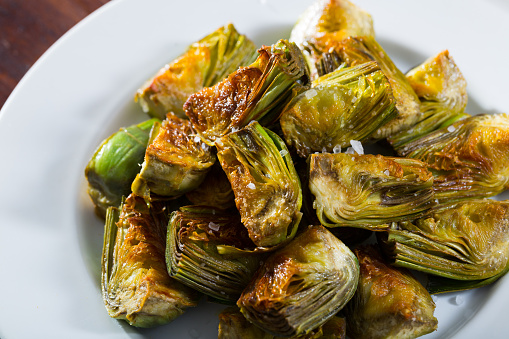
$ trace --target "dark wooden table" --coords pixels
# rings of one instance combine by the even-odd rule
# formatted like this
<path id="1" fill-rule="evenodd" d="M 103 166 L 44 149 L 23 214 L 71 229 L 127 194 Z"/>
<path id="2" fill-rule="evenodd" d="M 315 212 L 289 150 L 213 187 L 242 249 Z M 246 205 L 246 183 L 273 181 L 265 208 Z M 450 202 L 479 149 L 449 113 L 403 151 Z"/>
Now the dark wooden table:
<path id="1" fill-rule="evenodd" d="M 0 0 L 0 107 L 2 107 L 8 97 L 21 78 L 37 60 L 54 42 L 79 21 L 110 0 Z"/>

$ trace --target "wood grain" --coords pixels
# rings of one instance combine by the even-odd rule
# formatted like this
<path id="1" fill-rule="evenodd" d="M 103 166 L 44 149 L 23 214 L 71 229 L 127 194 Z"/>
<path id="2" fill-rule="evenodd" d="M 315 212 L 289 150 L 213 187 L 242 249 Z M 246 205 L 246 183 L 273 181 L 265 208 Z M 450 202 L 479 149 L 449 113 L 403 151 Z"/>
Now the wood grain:
<path id="1" fill-rule="evenodd" d="M 21 78 L 36 61 L 53 43 L 78 22 L 95 10 L 110 0 L 0 0 L 0 107 L 2 107 L 8 97 Z"/>

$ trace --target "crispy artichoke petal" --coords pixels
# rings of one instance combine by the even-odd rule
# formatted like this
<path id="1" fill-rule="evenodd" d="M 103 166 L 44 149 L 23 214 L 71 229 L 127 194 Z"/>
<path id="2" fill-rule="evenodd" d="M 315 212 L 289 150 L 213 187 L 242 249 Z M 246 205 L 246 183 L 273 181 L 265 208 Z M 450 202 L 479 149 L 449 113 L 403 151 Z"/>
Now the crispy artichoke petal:
<path id="1" fill-rule="evenodd" d="M 248 321 L 276 336 L 295 336 L 308 333 L 322 325 L 336 314 L 350 299 L 353 295 L 357 286 L 359 271 L 358 263 L 356 258 L 349 248 L 322 226 L 312 226 L 305 230 L 291 242 L 271 255 L 258 271 L 255 277 L 244 291 L 239 299 L 237 304 Z"/>
<path id="2" fill-rule="evenodd" d="M 283 141 L 273 132 L 263 127 L 258 122 L 254 121 L 243 129 L 219 139 L 216 143 L 218 150 L 218 158 L 231 183 L 235 196 L 236 205 L 242 217 L 242 222 L 248 230 L 250 237 L 257 246 L 264 247 L 270 247 L 280 245 L 292 238 L 295 234 L 302 215 L 300 211 L 302 203 L 302 193 L 299 179 L 288 150 Z"/>
<path id="3" fill-rule="evenodd" d="M 283 111 L 280 121 L 282 130 L 288 144 L 294 146 L 300 156 L 305 157 L 314 152 L 331 151 L 338 147 L 346 147 L 350 145 L 350 140 L 367 141 L 373 142 L 377 139 L 376 135 L 378 130 L 397 115 L 395 108 L 395 100 L 388 80 L 380 70 L 374 61 L 351 67 L 341 67 L 335 71 L 313 81 L 312 88 L 297 96 Z"/>
<path id="4" fill-rule="evenodd" d="M 140 172 L 132 183 L 132 192 L 150 201 L 154 196 L 173 197 L 182 195 L 198 187 L 215 161 L 215 156 L 207 145 L 201 142 L 200 138 L 195 136 L 189 121 L 180 118 L 170 113 L 162 124 L 156 123 L 151 133 L 150 141 L 146 151 L 144 161 Z"/>
<path id="5" fill-rule="evenodd" d="M 434 175 L 434 188 L 435 196 L 441 204 L 451 204 L 467 199 L 495 196 L 509 187 L 509 138 L 509 114 L 487 114 L 473 116 L 456 122 L 448 127 L 435 131 L 405 145 L 400 151 L 403 156 L 417 159 L 426 163 Z"/>
<path id="6" fill-rule="evenodd" d="M 232 303 L 236 301 L 255 273 L 264 257 L 264 253 L 256 253 L 252 250 L 254 246 L 241 222 L 237 211 L 228 211 L 202 206 L 188 206 L 172 213 L 168 226 L 166 253 L 167 268 L 171 277 L 219 301 Z M 238 251 L 229 251 L 225 254 L 218 248 L 223 246 L 234 247 Z"/>
<path id="7" fill-rule="evenodd" d="M 343 153 L 335 154 L 311 154 L 310 161 L 310 174 L 309 185 L 311 193 L 315 196 L 314 206 L 318 217 L 322 224 L 329 227 L 344 226 L 358 227 L 375 230 L 388 228 L 387 223 L 398 220 L 411 220 L 427 214 L 435 204 L 432 187 L 433 177 L 422 162 L 411 159 L 388 157 L 377 155 L 352 155 Z"/>
<path id="8" fill-rule="evenodd" d="M 256 52 L 256 47 L 246 36 L 238 33 L 231 23 L 220 28 L 198 41 L 190 45 L 187 51 L 179 57 L 165 66 L 152 78 L 145 83 L 136 93 L 135 100 L 139 102 L 143 110 L 150 115 L 161 119 L 165 118 L 167 112 L 173 112 L 181 118 L 186 118 L 183 106 L 189 96 L 205 87 L 212 86 L 222 80 L 229 74 L 241 66 L 245 66 L 251 63 Z"/>
<path id="9" fill-rule="evenodd" d="M 147 121 L 121 129 L 103 141 L 97 149 L 87 165 L 85 169 L 85 175 L 89 183 L 88 192 L 96 207 L 98 214 L 104 216 L 107 208 L 111 206 L 118 207 L 122 200 L 122 196 L 128 196 L 131 192 L 131 184 L 139 170 L 139 165 L 143 160 L 148 141 L 151 128 L 158 119 L 151 119 Z"/>
<path id="10" fill-rule="evenodd" d="M 221 82 L 212 87 L 208 87 L 190 96 L 184 106 L 186 113 L 198 134 L 210 145 L 214 144 L 215 140 L 232 131 L 238 130 L 254 120 L 260 121 L 264 125 L 270 124 L 278 119 L 284 106 L 294 97 L 309 86 L 309 73 L 300 50 L 296 45 L 285 40 L 281 40 L 272 46 L 265 46 L 259 49 L 259 55 L 256 61 L 249 66 L 238 69 Z"/>
<path id="11" fill-rule="evenodd" d="M 165 224 L 167 217 L 162 207 L 149 207 L 143 199 L 131 195 L 122 204 L 120 210 L 113 207 L 108 208 L 106 219 L 102 263 L 102 279 L 101 283 L 103 298 L 109 315 L 114 318 L 126 320 L 129 324 L 139 327 L 150 327 L 168 323 L 184 312 L 186 308 L 197 305 L 199 294 L 186 286 L 170 278 L 166 269 L 164 253 L 165 243 Z"/>
<path id="12" fill-rule="evenodd" d="M 434 212 L 431 217 L 419 219 L 413 222 L 403 222 L 391 225 L 385 242 L 387 251 L 397 265 L 456 280 L 482 280 L 494 277 L 505 271 L 509 260 L 509 201 L 496 201 L 488 199 L 478 199 L 463 202 L 449 208 Z"/>
<path id="13" fill-rule="evenodd" d="M 347 331 L 350 337 L 355 338 L 415 338 L 431 332 L 437 329 L 437 320 L 434 316 L 435 305 L 430 295 L 422 285 L 407 270 L 394 267 L 385 262 L 375 246 L 364 246 L 354 250 L 360 264 L 360 277 L 356 292 L 351 300 L 344 309 L 344 313 L 347 320 Z"/>
<path id="14" fill-rule="evenodd" d="M 406 76 L 410 84 L 418 96 L 420 101 L 420 107 L 421 113 L 416 124 L 390 137 L 389 142 L 397 151 L 403 147 L 408 143 L 436 130 L 448 126 L 457 120 L 465 117 L 464 110 L 467 104 L 468 97 L 466 90 L 466 81 L 459 69 L 447 50 L 445 50 L 435 56 L 430 58 L 420 65 L 409 71 Z"/>

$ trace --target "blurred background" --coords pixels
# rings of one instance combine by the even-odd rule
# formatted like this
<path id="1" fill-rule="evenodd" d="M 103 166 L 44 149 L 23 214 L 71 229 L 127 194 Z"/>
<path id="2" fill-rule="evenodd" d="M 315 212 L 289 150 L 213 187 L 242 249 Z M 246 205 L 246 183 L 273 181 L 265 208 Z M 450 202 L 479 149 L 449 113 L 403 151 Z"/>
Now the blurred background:
<path id="1" fill-rule="evenodd" d="M 28 70 L 47 49 L 66 32 L 89 14 L 110 0 L 0 0 L 0 109 L 14 88 Z"/>

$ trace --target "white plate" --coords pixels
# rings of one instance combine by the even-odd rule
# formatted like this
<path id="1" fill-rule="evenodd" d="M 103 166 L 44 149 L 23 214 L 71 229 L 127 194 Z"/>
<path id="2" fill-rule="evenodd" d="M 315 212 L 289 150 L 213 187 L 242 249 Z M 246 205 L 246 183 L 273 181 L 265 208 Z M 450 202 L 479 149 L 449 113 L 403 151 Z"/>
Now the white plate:
<path id="1" fill-rule="evenodd" d="M 199 0 L 174 1 L 160 0 L 114 0 L 85 19 L 51 47 L 19 83 L 0 113 L 0 331 L 0 337 L 5 339 L 42 337 L 61 338 L 213 338 L 217 337 L 217 314 L 221 307 L 209 304 L 192 310 L 170 324 L 156 329 L 138 330 L 108 317 L 101 298 L 99 283 L 99 261 L 102 243 L 102 225 L 93 214 L 91 204 L 85 192 L 84 168 L 98 142 L 120 127 L 145 118 L 132 99 L 134 91 L 160 67 L 180 54 L 189 44 L 229 21 L 258 44 L 270 44 L 288 35 L 294 22 L 311 1 Z M 357 4 L 372 14 L 379 41 L 403 72 L 443 49 L 448 49 L 468 81 L 469 103 L 467 110 L 471 113 L 507 111 L 509 69 L 507 65 L 509 21 L 509 7 L 504 0 L 479 1 L 449 0 L 408 1 L 404 0 L 357 0 Z M 505 337 L 509 329 L 506 317 L 509 300 L 509 277 L 492 286 L 470 292 L 441 296 L 437 303 L 438 330 L 426 338 L 485 338 Z"/>

